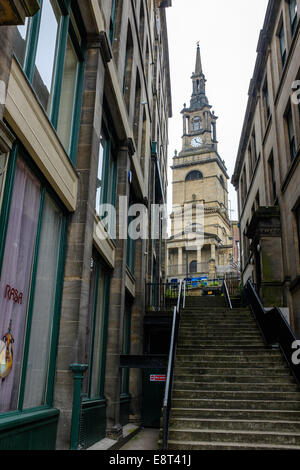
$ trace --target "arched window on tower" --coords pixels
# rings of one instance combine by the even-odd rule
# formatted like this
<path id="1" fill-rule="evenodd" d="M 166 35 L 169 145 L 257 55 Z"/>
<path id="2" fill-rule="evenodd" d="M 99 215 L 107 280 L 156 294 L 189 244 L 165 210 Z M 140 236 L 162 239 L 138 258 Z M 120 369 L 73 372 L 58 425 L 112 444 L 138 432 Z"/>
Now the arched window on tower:
<path id="1" fill-rule="evenodd" d="M 200 117 L 199 116 L 195 116 L 197 117 L 194 117 L 192 127 L 193 125 L 193 131 L 201 130 L 202 128 L 202 122 Z"/>
<path id="2" fill-rule="evenodd" d="M 197 261 L 192 261 L 190 264 L 190 273 L 193 274 L 197 273 Z"/>
<path id="3" fill-rule="evenodd" d="M 203 179 L 203 175 L 200 171 L 196 170 L 193 170 L 186 176 L 186 180 L 184 181 L 190 181 L 201 180 Z"/>

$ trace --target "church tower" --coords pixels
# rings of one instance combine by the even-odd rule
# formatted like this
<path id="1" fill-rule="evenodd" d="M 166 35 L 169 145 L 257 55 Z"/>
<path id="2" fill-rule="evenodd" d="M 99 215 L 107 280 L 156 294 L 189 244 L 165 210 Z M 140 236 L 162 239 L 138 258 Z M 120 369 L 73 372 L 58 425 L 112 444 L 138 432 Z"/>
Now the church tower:
<path id="1" fill-rule="evenodd" d="M 168 278 L 205 277 L 213 278 L 231 270 L 230 266 L 232 254 L 232 229 L 228 214 L 228 188 L 227 183 L 229 178 L 225 164 L 218 153 L 217 130 L 217 118 L 206 95 L 206 80 L 202 68 L 200 48 L 198 43 L 196 54 L 196 61 L 195 70 L 191 77 L 192 83 L 192 93 L 189 108 L 185 103 L 182 111 L 183 121 L 182 149 L 180 153 L 175 152 L 172 168 L 173 178 L 173 211 L 171 217 L 171 237 L 168 243 Z"/>

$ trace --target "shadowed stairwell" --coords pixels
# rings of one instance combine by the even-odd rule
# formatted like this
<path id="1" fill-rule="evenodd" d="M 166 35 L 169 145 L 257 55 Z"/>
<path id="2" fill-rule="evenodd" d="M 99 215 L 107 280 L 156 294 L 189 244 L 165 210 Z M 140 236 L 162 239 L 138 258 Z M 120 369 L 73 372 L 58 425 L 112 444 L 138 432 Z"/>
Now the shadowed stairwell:
<path id="1" fill-rule="evenodd" d="M 255 449 L 300 449 L 300 391 L 279 349 L 271 349 L 266 346 L 253 316 L 247 308 L 231 310 L 227 308 L 223 297 L 188 297 L 181 318 L 175 364 L 168 439 L 168 449 L 184 450 Z"/>

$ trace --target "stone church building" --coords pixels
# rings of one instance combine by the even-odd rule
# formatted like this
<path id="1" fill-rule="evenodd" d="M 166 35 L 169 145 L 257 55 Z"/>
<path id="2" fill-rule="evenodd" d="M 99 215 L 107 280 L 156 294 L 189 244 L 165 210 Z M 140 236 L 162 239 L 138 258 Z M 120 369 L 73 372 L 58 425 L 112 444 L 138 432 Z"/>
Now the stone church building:
<path id="1" fill-rule="evenodd" d="M 193 89 L 189 107 L 185 103 L 182 111 L 183 123 L 182 150 L 179 154 L 175 152 L 172 168 L 173 176 L 173 211 L 171 215 L 171 236 L 168 242 L 168 279 L 206 276 L 211 279 L 223 274 L 232 270 L 232 226 L 228 213 L 228 176 L 225 164 L 218 152 L 217 129 L 217 118 L 206 95 L 206 81 L 202 67 L 199 43 L 197 47 L 195 72 L 191 76 Z"/>

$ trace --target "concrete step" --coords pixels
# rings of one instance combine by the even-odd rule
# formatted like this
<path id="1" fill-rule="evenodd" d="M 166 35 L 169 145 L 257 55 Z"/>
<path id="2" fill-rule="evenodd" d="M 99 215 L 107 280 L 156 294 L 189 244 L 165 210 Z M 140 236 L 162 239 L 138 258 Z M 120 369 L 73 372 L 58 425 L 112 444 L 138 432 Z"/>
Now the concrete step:
<path id="1" fill-rule="evenodd" d="M 172 417 L 170 420 L 170 427 L 174 429 L 198 429 L 202 430 L 206 429 L 213 430 L 219 429 L 221 430 L 250 431 L 263 431 L 281 433 L 292 433 L 290 432 L 300 433 L 300 420 L 296 421 L 288 420 L 266 420 L 238 419 L 234 420 L 228 419 L 202 419 L 182 417 Z"/>
<path id="2" fill-rule="evenodd" d="M 209 450 L 213 451 L 218 450 L 278 450 L 299 450 L 300 446 L 284 445 L 269 444 L 247 443 L 233 443 L 228 442 L 224 443 L 216 442 L 193 442 L 189 441 L 181 442 L 183 441 L 168 440 L 168 450 Z M 159 441 L 160 446 L 162 441 Z"/>
<path id="3" fill-rule="evenodd" d="M 182 381 L 174 380 L 174 389 L 179 390 L 196 390 L 201 391 L 201 390 L 224 391 L 235 391 L 242 392 L 240 391 L 248 392 L 246 391 L 279 392 L 299 392 L 300 390 L 299 386 L 297 384 L 289 383 L 276 384 L 268 383 L 259 383 L 223 382 L 219 383 L 213 382 L 196 382 L 188 381 L 188 376 L 186 381 Z"/>
<path id="4" fill-rule="evenodd" d="M 208 399 L 217 400 L 221 399 L 236 400 L 248 400 L 291 401 L 299 403 L 299 410 L 300 408 L 300 392 L 290 392 L 286 391 L 282 392 L 271 391 L 229 391 L 223 390 L 219 391 L 213 390 L 199 390 L 191 389 L 179 390 L 175 388 L 172 394 L 172 399 L 182 399 L 186 398 L 187 400 L 200 399 Z"/>
<path id="5" fill-rule="evenodd" d="M 176 358 L 180 356 L 197 357 L 215 356 L 242 357 L 255 357 L 258 355 L 271 355 L 275 357 L 282 356 L 280 351 L 278 348 L 274 349 L 264 347 L 258 348 L 253 348 L 249 347 L 249 348 L 238 349 L 234 348 L 224 348 L 222 349 L 218 348 L 206 350 L 201 349 L 194 354 L 192 354 L 190 350 L 186 350 L 177 348 Z"/>
<path id="6" fill-rule="evenodd" d="M 208 373 L 199 375 L 191 374 L 186 374 L 184 370 L 175 371 L 174 380 L 184 382 L 212 383 L 235 383 L 233 384 L 239 383 L 260 384 L 264 383 L 275 384 L 295 384 L 295 381 L 292 375 L 287 372 L 287 373 L 280 375 L 279 374 L 275 375 L 270 370 L 268 374 L 254 375 L 250 373 L 243 375 L 244 374 L 219 375 L 221 374 L 216 375 L 213 370 L 210 370 L 211 373 Z"/>
<path id="7" fill-rule="evenodd" d="M 176 366 L 182 368 L 198 368 L 200 369 L 204 367 L 207 368 L 221 367 L 225 369 L 236 367 L 243 368 L 257 368 L 267 370 L 265 369 L 275 368 L 281 366 L 288 370 L 288 365 L 283 360 L 279 360 L 275 362 L 269 361 L 242 361 L 241 360 L 235 361 L 231 360 L 214 362 L 216 361 L 207 361 L 203 360 L 201 361 L 191 361 L 187 362 L 181 361 L 176 361 Z"/>
<path id="8" fill-rule="evenodd" d="M 224 331 L 223 333 L 215 334 L 212 332 L 208 332 L 206 333 L 202 331 L 196 331 L 192 332 L 185 332 L 181 331 L 179 336 L 178 341 L 187 339 L 188 340 L 207 340 L 214 339 L 218 341 L 227 340 L 231 338 L 235 340 L 240 339 L 244 341 L 247 339 L 251 340 L 253 339 L 257 339 L 261 340 L 261 335 L 257 332 L 247 332 L 246 334 L 242 334 L 239 332 L 229 334 L 228 332 Z"/>
<path id="9" fill-rule="evenodd" d="M 190 367 L 186 368 L 175 364 L 175 375 L 181 375 L 179 374 L 198 376 L 198 378 L 204 375 L 217 375 L 224 378 L 224 376 L 248 376 L 250 375 L 254 378 L 258 377 L 277 376 L 285 376 L 285 377 L 289 375 L 289 369 L 282 365 L 278 365 L 277 367 L 273 367 L 272 369 L 264 368 L 263 369 L 249 366 L 246 368 L 242 368 L 237 366 L 233 367 L 224 368 L 208 367 L 196 368 Z"/>
<path id="10" fill-rule="evenodd" d="M 171 413 L 171 418 L 190 418 L 202 420 L 203 419 L 223 419 L 232 421 L 239 420 L 268 420 L 272 421 L 276 420 L 287 421 L 296 421 L 300 422 L 300 410 L 268 410 L 264 409 L 260 410 L 254 409 L 239 409 L 231 408 L 233 409 L 215 408 L 212 409 L 208 408 L 187 408 L 184 403 L 182 407 L 173 407 Z"/>
<path id="11" fill-rule="evenodd" d="M 243 329 L 257 327 L 256 323 L 251 320 L 245 319 L 232 319 L 226 322 L 223 320 L 204 320 L 200 318 L 197 318 L 193 320 L 183 318 L 180 323 L 180 327 L 195 327 L 199 328 L 203 327 L 206 328 L 221 329 L 226 327 L 229 328 L 239 327 Z"/>
<path id="12" fill-rule="evenodd" d="M 221 311 L 213 311 L 209 310 L 205 311 L 196 310 L 194 311 L 181 311 L 181 318 L 183 319 L 187 318 L 192 319 L 190 318 L 209 319 L 207 320 L 214 319 L 225 319 L 238 318 L 247 319 L 255 322 L 255 318 L 249 311 L 245 312 L 240 311 L 232 313 L 220 310 Z"/>
<path id="13" fill-rule="evenodd" d="M 264 343 L 259 341 L 246 341 L 242 343 L 238 341 L 230 341 L 225 342 L 221 341 L 219 342 L 212 340 L 210 341 L 203 341 L 197 344 L 192 344 L 188 341 L 178 344 L 178 349 L 183 349 L 191 351 L 191 354 L 194 354 L 203 349 L 214 349 L 218 348 L 224 351 L 224 348 L 240 350 L 244 348 L 246 349 L 253 348 L 259 348 L 263 347 Z"/>
<path id="14" fill-rule="evenodd" d="M 294 401 L 284 400 L 251 400 L 243 399 L 245 400 L 215 399 L 190 399 L 186 398 L 174 398 L 172 401 L 172 406 L 176 408 L 188 407 L 193 408 L 207 408 L 211 409 L 216 408 L 234 409 L 249 410 L 247 409 L 256 410 L 287 410 L 296 411 L 300 410 L 300 405 L 299 400 Z"/>
<path id="15" fill-rule="evenodd" d="M 255 431 L 249 431 L 221 430 L 217 429 L 213 430 L 209 429 L 180 429 L 169 428 L 169 439 L 172 440 L 185 442 L 186 441 L 195 442 L 193 441 L 210 442 L 230 442 L 245 443 L 249 444 L 254 443 L 262 444 L 299 446 L 300 450 L 300 433 L 292 432 L 283 432 Z"/>
<path id="16" fill-rule="evenodd" d="M 285 364 L 285 362 L 281 355 L 277 356 L 269 355 L 263 355 L 259 354 L 256 356 L 227 355 L 226 354 L 222 355 L 176 355 L 176 363 L 179 364 L 184 363 L 184 365 L 196 363 L 197 366 L 200 365 L 212 363 L 216 365 L 220 363 L 222 366 L 229 362 L 232 363 L 250 364 L 254 363 L 261 364 L 276 364 L 281 363 Z"/>
<path id="17" fill-rule="evenodd" d="M 260 331 L 256 324 L 253 323 L 248 325 L 235 324 L 231 325 L 227 325 L 227 323 L 220 325 L 216 325 L 215 323 L 209 324 L 206 323 L 202 325 L 197 325 L 197 327 L 205 331 L 211 331 L 215 332 L 224 331 L 235 331 L 237 330 L 242 332 L 250 330 Z M 192 323 L 181 323 L 180 328 L 180 330 L 188 330 L 186 331 L 194 330 L 194 322 L 190 322 Z"/>
<path id="18" fill-rule="evenodd" d="M 180 339 L 178 342 L 178 348 L 187 348 L 192 349 L 195 351 L 205 346 L 209 346 L 230 347 L 228 348 L 235 346 L 240 348 L 250 346 L 258 346 L 262 347 L 264 345 L 263 340 L 253 339 L 237 339 L 235 340 L 231 338 L 225 338 L 222 340 L 217 340 L 213 339 L 209 340 L 202 339 L 196 340 Z"/>

